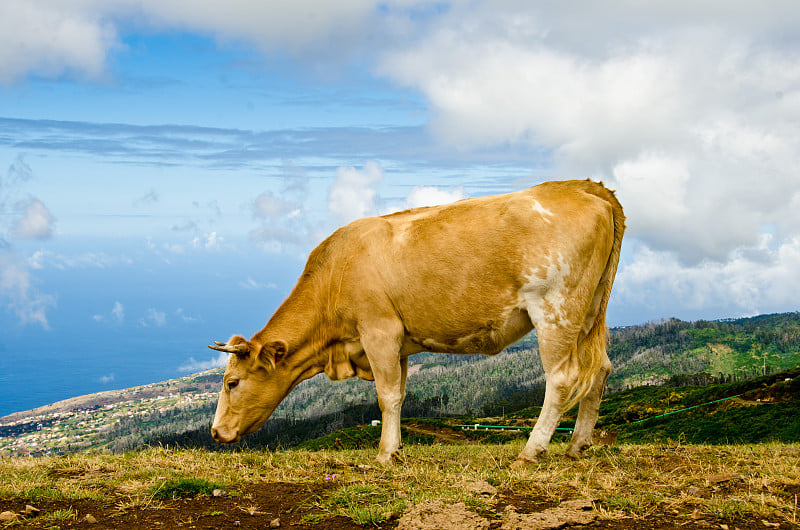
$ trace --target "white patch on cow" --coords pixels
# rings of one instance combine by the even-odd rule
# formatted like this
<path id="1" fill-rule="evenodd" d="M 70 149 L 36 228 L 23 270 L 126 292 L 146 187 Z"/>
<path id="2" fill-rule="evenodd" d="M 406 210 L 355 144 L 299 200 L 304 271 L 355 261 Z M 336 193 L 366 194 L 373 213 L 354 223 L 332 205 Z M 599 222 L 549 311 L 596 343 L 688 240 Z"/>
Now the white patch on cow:
<path id="1" fill-rule="evenodd" d="M 566 280 L 570 272 L 570 264 L 559 254 L 555 260 L 550 260 L 549 264 L 533 267 L 525 285 L 519 290 L 520 307 L 526 310 L 533 324 L 538 328 L 567 325 L 565 304 Z"/>
<path id="2" fill-rule="evenodd" d="M 532 200 L 532 209 L 538 213 L 542 216 L 544 221 L 549 223 L 552 222 L 548 219 L 554 215 L 552 211 L 543 207 L 537 200 Z"/>

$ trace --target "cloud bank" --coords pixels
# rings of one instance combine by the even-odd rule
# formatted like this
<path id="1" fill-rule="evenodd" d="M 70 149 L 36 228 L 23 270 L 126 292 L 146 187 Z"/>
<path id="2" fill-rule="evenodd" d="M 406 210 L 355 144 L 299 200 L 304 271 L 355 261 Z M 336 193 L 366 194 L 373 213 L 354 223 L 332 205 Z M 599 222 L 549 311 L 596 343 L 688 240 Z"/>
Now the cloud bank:
<path id="1" fill-rule="evenodd" d="M 369 73 L 426 101 L 427 129 L 298 131 L 292 144 L 280 133 L 190 128 L 138 127 L 0 120 L 0 126 L 15 130 L 0 141 L 21 148 L 72 150 L 87 153 L 105 149 L 102 156 L 162 160 L 237 166 L 262 163 L 267 158 L 337 155 L 335 179 L 328 189 L 327 211 L 339 223 L 387 210 L 379 193 L 384 174 L 379 163 L 354 168 L 364 160 L 442 161 L 444 151 L 457 152 L 463 161 L 519 162 L 543 153 L 549 165 L 537 180 L 592 176 L 616 188 L 628 215 L 628 249 L 620 270 L 621 294 L 646 293 L 700 307 L 734 307 L 745 313 L 783 305 L 780 285 L 794 285 L 783 271 L 799 269 L 800 209 L 800 4 L 790 0 L 690 3 L 685 1 L 536 3 L 511 0 L 492 2 L 378 2 L 355 0 L 326 4 L 304 0 L 285 6 L 239 0 L 219 6 L 179 0 L 84 0 L 66 3 L 55 0 L 9 0 L 0 6 L 0 83 L 10 83 L 31 75 L 98 80 L 108 75 L 107 61 L 133 27 L 211 35 L 222 45 L 253 47 L 267 57 L 288 57 L 312 71 L 323 63 L 342 74 L 359 59 Z M 252 199 L 252 240 L 279 250 L 315 239 L 305 200 L 284 190 L 267 190 Z M 48 238 L 48 209 L 26 202 L 15 225 L 2 231 L 3 246 L 13 237 Z M 20 180 L 30 173 L 21 162 L 6 178 Z M 196 240 L 197 247 L 213 243 L 210 229 Z M 423 204 L 409 195 L 408 206 Z M 375 150 L 378 135 L 386 140 Z M 137 137 L 135 148 L 126 139 Z M 78 140 L 68 131 L 79 130 Z"/>
<path id="2" fill-rule="evenodd" d="M 765 5 L 705 3 L 697 10 L 681 2 L 663 3 L 581 2 L 581 17 L 573 16 L 576 7 L 507 2 L 455 9 L 432 33 L 408 46 L 383 55 L 379 72 L 404 85 L 423 92 L 430 102 L 431 126 L 441 140 L 459 148 L 483 149 L 510 144 L 544 145 L 553 155 L 554 171 L 563 178 L 593 176 L 616 188 L 628 216 L 628 238 L 638 249 L 621 268 L 620 279 L 630 295 L 637 291 L 662 301 L 680 299 L 690 306 L 734 307 L 743 312 L 756 312 L 768 307 L 792 307 L 779 292 L 788 280 L 783 271 L 800 268 L 795 246 L 800 234 L 800 65 L 796 59 L 800 42 L 800 5 L 788 2 L 769 2 Z M 593 20 L 591 28 L 581 21 Z"/>
<path id="3" fill-rule="evenodd" d="M 26 185 L 33 177 L 33 172 L 22 155 L 18 155 L 7 170 L 5 179 L 0 180 L 0 299 L 23 325 L 37 324 L 48 330 L 47 310 L 56 307 L 56 298 L 49 294 L 41 292 L 35 287 L 36 281 L 30 269 L 36 267 L 16 254 L 16 243 L 21 240 L 42 240 L 49 239 L 53 232 L 54 219 L 47 207 L 38 198 L 30 196 L 26 199 L 19 199 Z"/>

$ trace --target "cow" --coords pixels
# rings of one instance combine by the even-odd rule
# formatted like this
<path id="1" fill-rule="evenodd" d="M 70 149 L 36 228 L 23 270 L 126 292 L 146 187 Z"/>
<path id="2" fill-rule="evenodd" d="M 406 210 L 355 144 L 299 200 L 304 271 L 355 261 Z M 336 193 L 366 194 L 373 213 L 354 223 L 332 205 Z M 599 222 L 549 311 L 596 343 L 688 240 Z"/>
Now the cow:
<path id="1" fill-rule="evenodd" d="M 262 427 L 279 404 L 298 383 L 324 371 L 332 381 L 356 376 L 375 383 L 382 420 L 377 462 L 387 464 L 399 453 L 401 408 L 404 398 L 409 356 L 422 352 L 494 355 L 535 329 L 546 380 L 544 404 L 533 431 L 514 465 L 536 462 L 545 452 L 563 413 L 580 402 L 574 432 L 565 454 L 577 459 L 590 445 L 610 364 L 606 351 L 606 310 L 618 264 L 626 216 L 613 191 L 589 179 L 546 182 L 525 190 L 500 195 L 471 198 L 440 206 L 416 208 L 377 217 L 362 218 L 338 229 L 313 250 L 295 287 L 262 329 L 248 340 L 236 334 L 225 343 L 216 342 L 209 348 L 230 353 L 211 433 L 216 442 L 232 443 Z"/>

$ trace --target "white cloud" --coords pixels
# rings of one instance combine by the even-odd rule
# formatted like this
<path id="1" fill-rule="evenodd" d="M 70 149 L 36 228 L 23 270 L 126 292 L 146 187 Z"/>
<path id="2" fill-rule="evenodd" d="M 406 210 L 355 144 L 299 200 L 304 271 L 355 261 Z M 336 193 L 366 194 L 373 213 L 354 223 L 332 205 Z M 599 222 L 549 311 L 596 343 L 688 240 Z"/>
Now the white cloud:
<path id="1" fill-rule="evenodd" d="M 297 205 L 276 196 L 270 191 L 259 194 L 253 204 L 254 216 L 261 219 L 271 220 L 273 221 L 297 209 Z"/>
<path id="2" fill-rule="evenodd" d="M 40 324 L 44 329 L 49 329 L 46 313 L 48 309 L 56 306 L 56 300 L 53 296 L 39 292 L 32 284 L 32 279 L 26 263 L 17 259 L 12 255 L 0 255 L 0 294 L 6 298 L 8 308 L 16 315 L 22 324 Z"/>
<path id="3" fill-rule="evenodd" d="M 629 237 L 638 238 L 656 250 L 673 252 L 684 263 L 699 263 L 706 259 L 724 261 L 739 248 L 756 246 L 766 224 L 776 225 L 778 234 L 797 234 L 800 213 L 790 205 L 797 186 L 800 157 L 800 66 L 795 59 L 800 28 L 797 3 L 771 2 L 771 8 L 740 5 L 730 13 L 719 5 L 698 10 L 681 3 L 656 2 L 637 5 L 609 2 L 579 4 L 602 21 L 586 26 L 572 15 L 575 5 L 506 2 L 457 7 L 426 37 L 381 57 L 380 73 L 424 93 L 431 104 L 432 127 L 441 139 L 459 148 L 522 144 L 541 146 L 554 156 L 554 176 L 602 178 L 617 190 L 629 214 Z"/>
<path id="4" fill-rule="evenodd" d="M 12 236 L 18 239 L 48 239 L 52 234 L 53 218 L 42 202 L 34 198 L 16 202 L 14 197 L 18 197 L 22 186 L 33 178 L 33 172 L 22 155 L 18 155 L 9 167 L 4 180 L 0 181 L 0 298 L 15 315 L 23 325 L 37 324 L 48 330 L 47 310 L 56 306 L 55 296 L 39 292 L 34 286 L 35 280 L 30 271 L 35 266 L 18 256 L 14 246 L 10 241 Z M 11 203 L 15 204 L 14 208 L 10 208 Z"/>
<path id="5" fill-rule="evenodd" d="M 55 0 L 4 0 L 0 5 L 0 83 L 8 83 L 31 72 L 47 76 L 55 76 L 71 71 L 82 77 L 99 78 L 103 73 L 108 52 L 117 40 L 115 30 L 103 17 L 98 3 L 83 1 L 66 3 Z"/>
<path id="6" fill-rule="evenodd" d="M 210 232 L 212 233 L 203 234 L 194 238 L 191 244 L 193 248 L 207 250 L 220 250 L 224 241 L 223 237 L 217 235 L 217 232 Z"/>
<path id="7" fill-rule="evenodd" d="M 615 305 L 645 308 L 652 316 L 673 314 L 683 310 L 703 312 L 712 317 L 797 310 L 797 294 L 800 290 L 800 237 L 794 237 L 775 247 L 771 236 L 765 234 L 756 247 L 739 249 L 725 262 L 707 261 L 691 266 L 683 264 L 673 252 L 653 250 L 643 245 L 636 249 L 631 259 L 623 263 L 618 273 L 614 293 Z"/>
<path id="8" fill-rule="evenodd" d="M 0 5 L 0 83 L 10 83 L 31 73 L 53 77 L 66 74 L 81 78 L 103 79 L 110 52 L 124 47 L 120 34 L 133 25 L 154 30 L 181 30 L 212 36 L 224 44 L 244 41 L 267 53 L 277 50 L 310 60 L 318 68 L 345 61 L 355 53 L 365 53 L 383 42 L 408 36 L 409 25 L 405 22 L 415 15 L 404 10 L 406 6 L 417 8 L 437 3 L 417 0 L 390 0 L 377 3 L 373 0 L 342 0 L 335 2 L 320 2 L 316 0 L 297 0 L 290 2 L 258 2 L 250 0 L 231 0 L 227 2 L 199 2 L 191 0 L 78 0 L 67 2 L 60 0 L 4 0 Z"/>
<path id="9" fill-rule="evenodd" d="M 446 190 L 433 186 L 415 186 L 409 194 L 406 200 L 406 207 L 413 208 L 425 206 L 434 206 L 454 202 L 463 199 L 467 197 L 463 187 L 459 186 L 451 190 Z"/>
<path id="10" fill-rule="evenodd" d="M 125 317 L 125 313 L 123 304 L 118 301 L 115 301 L 114 305 L 111 311 L 112 316 L 118 323 L 122 323 Z"/>
<path id="11" fill-rule="evenodd" d="M 364 165 L 363 172 L 351 167 L 338 167 L 336 181 L 330 186 L 328 196 L 328 210 L 339 223 L 345 224 L 360 218 L 377 214 L 377 191 L 374 186 L 382 180 L 383 172 L 379 164 L 371 161 Z"/>
<path id="12" fill-rule="evenodd" d="M 278 287 L 277 284 L 271 282 L 269 283 L 264 283 L 258 282 L 251 277 L 249 277 L 244 281 L 239 282 L 239 286 L 245 289 L 250 290 L 254 290 L 275 289 Z"/>
<path id="13" fill-rule="evenodd" d="M 31 269 L 40 270 L 49 267 L 64 270 L 74 268 L 97 268 L 102 269 L 117 265 L 129 265 L 133 263 L 132 259 L 127 256 L 113 256 L 100 252 L 88 252 L 81 254 L 70 255 L 55 253 L 46 249 L 38 249 L 26 260 Z"/>
<path id="14" fill-rule="evenodd" d="M 181 318 L 182 322 L 189 323 L 198 322 L 202 319 L 187 314 L 183 308 L 178 308 L 176 311 L 176 315 Z"/>
<path id="15" fill-rule="evenodd" d="M 98 380 L 99 382 L 103 384 L 108 384 L 112 383 L 115 379 L 115 375 L 116 374 L 112 373 L 107 375 L 101 376 Z"/>
<path id="16" fill-rule="evenodd" d="M 154 308 L 149 308 L 145 316 L 138 322 L 144 327 L 148 327 L 153 326 L 158 327 L 162 327 L 166 326 L 166 315 L 165 313 Z"/>
<path id="17" fill-rule="evenodd" d="M 125 318 L 125 312 L 123 304 L 116 300 L 110 312 L 110 316 L 116 323 L 120 324 L 124 322 Z M 106 320 L 106 316 L 101 314 L 93 315 L 93 319 L 97 322 L 103 322 Z"/>
<path id="18" fill-rule="evenodd" d="M 48 239 L 52 237 L 54 218 L 44 204 L 36 198 L 32 198 L 27 201 L 17 204 L 17 209 L 23 212 L 21 217 L 15 222 L 13 229 L 13 233 L 16 238 L 23 239 Z"/>
<path id="19" fill-rule="evenodd" d="M 226 366 L 229 354 L 221 352 L 218 356 L 205 361 L 197 361 L 194 357 L 190 357 L 184 364 L 178 367 L 178 370 L 182 372 L 188 372 L 193 373 L 208 370 L 215 368 Z"/>
<path id="20" fill-rule="evenodd" d="M 258 225 L 249 232 L 250 240 L 259 244 L 264 250 L 274 253 L 293 251 L 305 254 L 309 245 L 323 236 L 319 233 L 321 223 L 312 219 L 306 204 L 309 198 L 308 179 L 305 168 L 284 161 L 281 178 L 282 186 L 280 192 L 266 191 L 258 195 L 252 204 L 253 217 L 259 221 Z"/>

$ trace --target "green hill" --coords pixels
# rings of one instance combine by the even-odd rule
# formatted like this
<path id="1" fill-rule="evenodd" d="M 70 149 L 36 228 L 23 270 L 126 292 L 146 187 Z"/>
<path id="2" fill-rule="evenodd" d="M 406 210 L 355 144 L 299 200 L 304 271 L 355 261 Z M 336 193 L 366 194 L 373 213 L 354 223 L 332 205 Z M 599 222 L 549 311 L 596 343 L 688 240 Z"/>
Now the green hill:
<path id="1" fill-rule="evenodd" d="M 746 443 L 776 441 L 785 442 L 800 442 L 800 369 L 796 369 L 744 381 L 695 387 L 641 387 L 610 395 L 603 402 L 598 428 L 618 431 L 620 440 L 639 442 L 680 441 L 691 443 Z"/>

